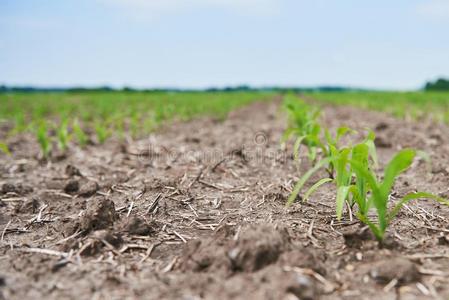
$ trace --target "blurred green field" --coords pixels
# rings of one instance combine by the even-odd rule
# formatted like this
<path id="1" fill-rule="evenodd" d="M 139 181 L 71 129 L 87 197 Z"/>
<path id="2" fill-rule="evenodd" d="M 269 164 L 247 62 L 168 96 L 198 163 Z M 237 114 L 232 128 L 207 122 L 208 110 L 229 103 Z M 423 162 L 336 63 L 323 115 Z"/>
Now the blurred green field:
<path id="1" fill-rule="evenodd" d="M 21 132 L 31 132 L 35 134 L 40 144 L 51 143 L 55 138 L 64 149 L 69 141 L 75 141 L 81 145 L 85 145 L 88 141 L 89 136 L 94 136 L 97 142 L 102 143 L 109 137 L 115 135 L 123 138 L 128 136 L 136 138 L 157 128 L 161 123 L 176 119 L 181 120 L 188 120 L 198 116 L 212 116 L 220 119 L 225 118 L 228 113 L 236 108 L 258 100 L 271 100 L 275 93 L 249 92 L 138 92 L 62 92 L 60 93 L 8 93 L 0 94 L 0 122 L 7 125 L 9 131 L 6 138 Z"/>
<path id="2" fill-rule="evenodd" d="M 273 95 L 269 93 L 243 92 L 223 93 L 201 93 L 193 92 L 173 93 L 155 92 L 149 93 L 141 92 L 86 92 L 82 93 L 32 93 L 0 94 L 0 119 L 15 120 L 23 118 L 28 123 L 45 118 L 57 119 L 78 118 L 82 121 L 115 121 L 119 119 L 136 118 L 142 121 L 150 119 L 156 123 L 177 117 L 183 120 L 187 120 L 199 115 L 212 115 L 218 117 L 223 117 L 230 111 L 235 108 L 263 98 L 269 98 Z"/>
<path id="3" fill-rule="evenodd" d="M 327 103 L 339 105 L 350 105 L 372 110 L 384 111 L 392 114 L 397 117 L 414 119 L 429 118 L 439 122 L 449 123 L 449 92 L 310 92 L 304 94 L 304 96 L 322 103 Z"/>

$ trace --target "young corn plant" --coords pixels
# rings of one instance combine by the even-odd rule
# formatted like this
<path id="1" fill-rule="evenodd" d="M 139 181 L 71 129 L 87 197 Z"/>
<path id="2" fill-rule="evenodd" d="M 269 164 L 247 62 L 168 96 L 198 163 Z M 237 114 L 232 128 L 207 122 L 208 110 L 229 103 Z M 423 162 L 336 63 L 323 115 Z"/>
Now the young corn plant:
<path id="1" fill-rule="evenodd" d="M 95 130 L 97 139 L 99 143 L 99 144 L 103 144 L 107 139 L 110 135 L 110 132 L 108 128 L 103 124 L 99 122 L 95 124 Z"/>
<path id="2" fill-rule="evenodd" d="M 345 135 L 354 131 L 346 127 L 339 127 L 334 138 L 326 128 L 325 133 L 325 138 L 326 142 L 321 145 L 322 159 L 316 165 L 302 176 L 295 186 L 288 200 L 288 205 L 292 204 L 297 197 L 301 189 L 311 176 L 321 168 L 325 168 L 330 177 L 322 178 L 310 187 L 305 193 L 302 201 L 306 201 L 318 188 L 327 183 L 332 182 L 335 184 L 337 191 L 337 216 L 341 217 L 343 207 L 346 202 L 352 207 L 355 204 L 349 196 L 350 187 L 353 180 L 352 172 L 349 161 L 355 150 L 363 146 L 367 148 L 367 154 L 364 158 L 367 162 L 373 162 L 373 165 L 377 166 L 377 157 L 374 144 L 374 135 L 371 131 L 363 142 L 354 146 L 349 145 L 344 147 L 339 146 L 340 139 Z"/>
<path id="3" fill-rule="evenodd" d="M 82 128 L 79 123 L 78 119 L 75 119 L 72 126 L 73 132 L 76 137 L 78 143 L 81 148 L 83 148 L 88 144 L 89 140 L 88 136 L 87 135 Z"/>
<path id="4" fill-rule="evenodd" d="M 68 123 L 67 119 L 66 119 L 62 121 L 60 125 L 57 129 L 58 147 L 61 151 L 65 152 L 67 150 L 69 141 L 70 139 L 70 135 L 68 129 Z"/>
<path id="5" fill-rule="evenodd" d="M 37 127 L 36 136 L 37 140 L 41 148 L 42 156 L 45 159 L 49 157 L 52 148 L 52 144 L 50 136 L 48 134 L 47 126 L 45 122 L 41 122 L 38 128 Z"/>
<path id="6" fill-rule="evenodd" d="M 116 117 L 118 118 L 115 118 L 113 127 L 120 141 L 122 141 L 122 142 L 126 140 L 125 129 L 125 122 L 124 118 Z"/>
<path id="7" fill-rule="evenodd" d="M 411 149 L 406 149 L 398 152 L 387 165 L 384 172 L 382 180 L 379 180 L 376 174 L 367 165 L 365 159 L 367 151 L 367 147 L 360 147 L 353 156 L 349 163 L 354 171 L 356 183 L 352 188 L 352 193 L 358 206 L 358 211 L 356 215 L 358 219 L 367 225 L 379 241 L 383 240 L 387 229 L 389 225 L 403 206 L 403 205 L 412 200 L 425 198 L 434 200 L 442 204 L 449 206 L 449 201 L 433 194 L 425 192 L 416 192 L 410 193 L 404 196 L 389 210 L 388 206 L 389 202 L 389 195 L 391 194 L 393 186 L 398 176 L 410 167 L 416 155 L 416 151 Z M 369 219 L 368 214 L 371 207 L 375 207 L 377 222 Z"/>
<path id="8" fill-rule="evenodd" d="M 130 119 L 130 124 L 131 136 L 134 140 L 135 139 L 138 137 L 140 128 L 141 126 L 140 118 L 139 114 L 136 113 L 132 115 Z"/>
<path id="9" fill-rule="evenodd" d="M 27 124 L 26 122 L 24 113 L 19 113 L 13 118 L 15 119 L 14 126 L 14 127 L 11 133 L 9 134 L 14 135 L 20 133 L 21 133 L 27 130 Z"/>
<path id="10" fill-rule="evenodd" d="M 6 154 L 6 155 L 10 156 L 12 155 L 7 144 L 2 142 L 0 142 L 0 151 Z"/>
<path id="11" fill-rule="evenodd" d="M 320 114 L 320 110 L 309 106 L 305 103 L 293 95 L 287 95 L 285 101 L 285 106 L 288 117 L 288 127 L 285 131 L 280 142 L 284 143 L 290 139 L 293 135 L 295 137 L 295 141 L 293 149 L 294 153 L 294 157 L 297 162 L 299 159 L 299 152 L 301 145 L 305 145 L 308 150 L 309 161 L 316 162 L 317 154 L 317 150 L 323 146 L 320 139 L 321 127 L 318 121 Z"/>
<path id="12" fill-rule="evenodd" d="M 334 181 L 337 189 L 336 204 L 336 213 L 338 218 L 340 219 L 342 215 L 345 202 L 351 208 L 357 203 L 356 199 L 352 194 L 354 188 L 361 188 L 357 190 L 362 195 L 366 194 L 366 190 L 364 180 L 357 176 L 357 172 L 352 167 L 350 163 L 351 159 L 370 169 L 377 169 L 378 164 L 377 157 L 377 152 L 374 143 L 375 136 L 373 132 L 370 132 L 363 142 L 339 150 L 331 145 L 331 163 L 335 171 Z"/>

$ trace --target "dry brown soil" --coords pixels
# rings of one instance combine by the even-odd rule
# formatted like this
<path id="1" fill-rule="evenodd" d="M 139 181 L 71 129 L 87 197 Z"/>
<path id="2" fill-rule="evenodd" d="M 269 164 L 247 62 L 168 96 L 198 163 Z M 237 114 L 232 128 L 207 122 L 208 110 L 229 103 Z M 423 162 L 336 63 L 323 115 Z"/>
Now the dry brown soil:
<path id="1" fill-rule="evenodd" d="M 149 138 L 125 143 L 110 139 L 105 145 L 91 145 L 83 150 L 73 146 L 67 155 L 54 153 L 50 163 L 37 159 L 38 147 L 32 136 L 22 135 L 9 139 L 13 156 L 0 155 L 0 299 L 379 299 L 449 299 L 449 208 L 430 201 L 412 202 L 403 209 L 389 230 L 389 237 L 382 246 L 377 243 L 366 228 L 346 213 L 342 221 L 336 221 L 334 209 L 335 191 L 328 185 L 312 196 L 308 203 L 297 203 L 287 208 L 285 203 L 294 182 L 309 166 L 305 159 L 299 165 L 292 160 L 290 144 L 283 150 L 279 142 L 286 120 L 279 110 L 279 100 L 268 103 L 256 103 L 234 112 L 223 122 L 207 118 L 167 125 Z M 449 128 L 423 120 L 417 122 L 397 120 L 385 114 L 350 108 L 326 106 L 324 110 L 324 122 L 332 128 L 345 124 L 361 131 L 369 127 L 377 132 L 380 160 L 386 162 L 398 148 L 413 147 L 426 151 L 432 157 L 431 166 L 418 159 L 396 184 L 392 202 L 409 191 L 423 190 L 449 197 Z"/>

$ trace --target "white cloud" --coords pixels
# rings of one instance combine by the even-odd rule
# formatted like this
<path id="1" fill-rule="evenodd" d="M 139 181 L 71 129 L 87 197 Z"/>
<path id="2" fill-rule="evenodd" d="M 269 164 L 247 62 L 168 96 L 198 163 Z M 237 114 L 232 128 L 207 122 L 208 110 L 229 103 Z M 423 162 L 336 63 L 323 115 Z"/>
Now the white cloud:
<path id="1" fill-rule="evenodd" d="M 276 0 L 98 0 L 106 5 L 111 5 L 124 10 L 128 13 L 132 13 L 135 17 L 149 19 L 153 19 L 175 14 L 184 13 L 201 9 L 214 9 L 228 11 L 236 14 L 260 16 L 271 15 L 278 13 L 280 8 L 279 4 L 282 1 Z"/>
<path id="2" fill-rule="evenodd" d="M 418 4 L 416 8 L 418 13 L 424 16 L 434 19 L 438 19 L 449 20 L 449 0 L 428 0 L 426 1 L 421 2 L 423 3 Z"/>

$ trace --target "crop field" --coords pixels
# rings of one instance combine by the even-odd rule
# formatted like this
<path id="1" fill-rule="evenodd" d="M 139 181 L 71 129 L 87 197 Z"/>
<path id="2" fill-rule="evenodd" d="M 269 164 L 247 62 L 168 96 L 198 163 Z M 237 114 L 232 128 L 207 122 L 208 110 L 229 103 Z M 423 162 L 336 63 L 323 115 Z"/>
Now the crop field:
<path id="1" fill-rule="evenodd" d="M 52 130 L 59 144 L 69 142 L 63 140 L 70 138 L 67 131 L 70 127 L 76 142 L 83 147 L 87 141 L 86 132 L 94 132 L 96 141 L 102 144 L 107 137 L 114 136 L 123 138 L 127 136 L 136 137 L 154 130 L 162 123 L 176 119 L 185 121 L 200 115 L 208 115 L 217 118 L 222 118 L 231 110 L 254 101 L 270 98 L 270 93 L 198 93 L 192 92 L 176 93 L 112 92 L 86 92 L 82 93 L 12 93 L 0 96 L 0 122 L 7 123 L 11 130 L 6 135 L 10 136 L 21 132 L 30 132 L 40 136 L 37 140 L 49 140 L 53 137 L 47 136 Z"/>
<path id="2" fill-rule="evenodd" d="M 449 92 L 172 92 L 91 92 L 0 93 L 0 299 L 332 299 L 449 299 Z"/>
<path id="3" fill-rule="evenodd" d="M 388 112 L 400 118 L 419 119 L 426 118 L 430 118 L 438 122 L 442 122 L 449 123 L 449 92 L 430 92 L 425 92 L 322 92 L 308 93 L 304 96 L 327 103 L 331 103 L 339 105 L 351 105 L 363 108 Z"/>

